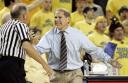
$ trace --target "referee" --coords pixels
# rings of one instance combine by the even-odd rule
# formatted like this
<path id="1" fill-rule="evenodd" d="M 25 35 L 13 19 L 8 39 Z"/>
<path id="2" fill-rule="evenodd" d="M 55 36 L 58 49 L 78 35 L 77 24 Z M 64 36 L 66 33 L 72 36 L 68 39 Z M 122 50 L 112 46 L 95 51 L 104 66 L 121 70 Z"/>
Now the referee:
<path id="1" fill-rule="evenodd" d="M 41 64 L 50 76 L 52 74 L 52 70 L 39 55 L 35 50 L 31 44 L 30 41 L 29 33 L 29 29 L 27 25 L 24 23 L 27 23 L 28 15 L 28 11 L 25 5 L 21 3 L 18 3 L 14 5 L 11 11 L 11 19 L 8 21 L 3 25 L 2 26 L 0 30 L 0 83 L 26 83 L 25 78 L 25 74 L 24 67 L 25 57 L 26 53 L 31 57 Z"/>

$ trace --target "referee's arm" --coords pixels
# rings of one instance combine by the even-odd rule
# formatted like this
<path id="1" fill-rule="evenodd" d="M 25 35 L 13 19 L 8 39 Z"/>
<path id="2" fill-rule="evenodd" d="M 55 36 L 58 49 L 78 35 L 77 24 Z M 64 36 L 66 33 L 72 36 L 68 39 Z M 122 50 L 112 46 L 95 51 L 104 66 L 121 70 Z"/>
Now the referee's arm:
<path id="1" fill-rule="evenodd" d="M 47 72 L 49 76 L 53 74 L 53 72 L 49 65 L 44 61 L 35 49 L 29 41 L 23 41 L 22 44 L 23 49 L 25 49 L 28 55 L 41 64 L 43 67 Z"/>

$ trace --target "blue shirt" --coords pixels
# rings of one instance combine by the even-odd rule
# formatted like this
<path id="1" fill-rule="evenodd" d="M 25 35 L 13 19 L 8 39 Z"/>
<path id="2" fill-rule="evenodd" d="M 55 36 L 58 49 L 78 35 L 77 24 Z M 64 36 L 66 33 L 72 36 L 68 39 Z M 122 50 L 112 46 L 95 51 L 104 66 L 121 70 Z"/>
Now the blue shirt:
<path id="1" fill-rule="evenodd" d="M 81 68 L 82 65 L 83 67 L 83 63 L 80 57 L 81 48 L 82 49 L 83 49 L 88 53 L 91 55 L 97 55 L 97 56 L 106 60 L 107 60 L 111 57 L 105 53 L 104 53 L 103 49 L 96 47 L 82 32 L 76 29 L 69 26 L 65 31 L 64 35 L 65 35 L 66 42 L 67 46 L 67 62 L 68 60 L 67 65 L 67 69 L 65 70 L 71 70 Z M 49 64 L 52 68 L 57 70 L 59 66 L 60 54 L 60 45 L 61 37 L 60 39 L 61 35 L 60 30 L 56 28 L 53 28 L 53 29 L 44 35 L 39 42 L 36 47 L 37 50 L 41 53 L 48 53 L 48 62 Z"/>

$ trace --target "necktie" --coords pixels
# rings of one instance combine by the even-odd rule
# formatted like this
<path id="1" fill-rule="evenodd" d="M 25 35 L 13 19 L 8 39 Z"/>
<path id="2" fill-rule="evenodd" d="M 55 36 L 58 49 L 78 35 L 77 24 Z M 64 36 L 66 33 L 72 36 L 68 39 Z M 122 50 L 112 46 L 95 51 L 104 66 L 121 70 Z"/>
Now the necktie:
<path id="1" fill-rule="evenodd" d="M 64 30 L 63 33 L 61 30 L 60 34 L 61 32 L 61 38 L 60 51 L 60 57 L 59 70 L 63 71 L 66 67 L 67 69 L 67 49 L 66 42 L 64 34 Z"/>

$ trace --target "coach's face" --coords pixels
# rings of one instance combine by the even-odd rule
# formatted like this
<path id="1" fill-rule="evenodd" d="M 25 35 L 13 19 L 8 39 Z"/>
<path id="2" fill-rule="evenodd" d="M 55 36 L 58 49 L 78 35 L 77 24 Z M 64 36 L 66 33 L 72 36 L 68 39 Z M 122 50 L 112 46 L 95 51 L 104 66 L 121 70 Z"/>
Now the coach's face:
<path id="1" fill-rule="evenodd" d="M 65 16 L 64 13 L 65 12 L 60 11 L 56 11 L 55 14 L 55 25 L 59 30 L 63 30 L 66 29 L 69 24 L 70 18 Z"/>

